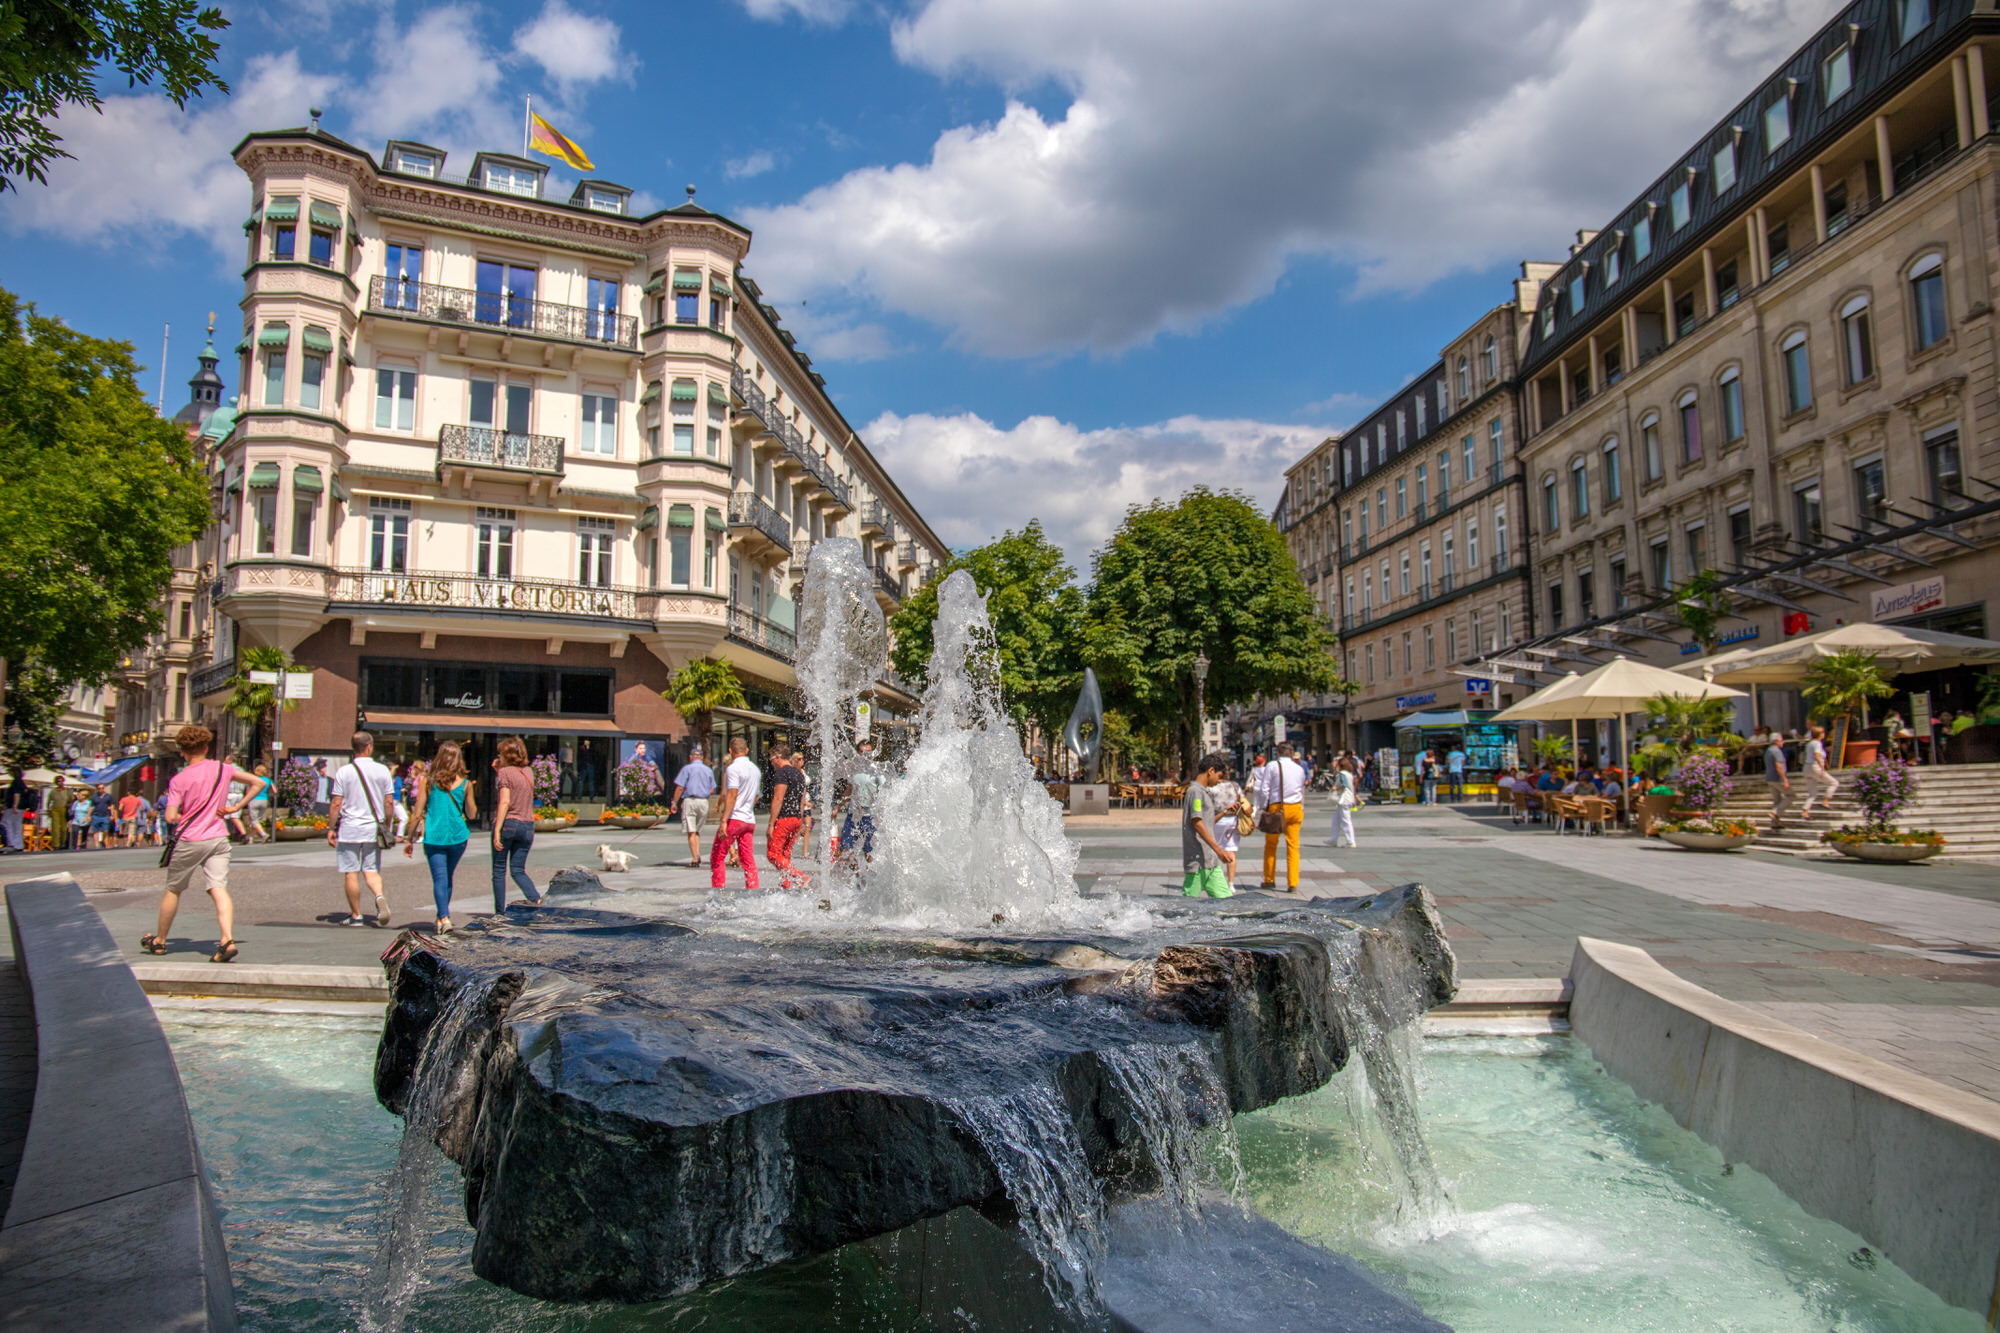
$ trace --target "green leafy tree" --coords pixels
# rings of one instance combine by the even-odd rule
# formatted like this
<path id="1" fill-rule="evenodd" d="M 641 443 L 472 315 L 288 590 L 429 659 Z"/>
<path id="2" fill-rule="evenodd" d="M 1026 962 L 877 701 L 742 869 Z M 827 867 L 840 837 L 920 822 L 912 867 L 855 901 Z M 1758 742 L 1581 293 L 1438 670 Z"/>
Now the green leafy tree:
<path id="1" fill-rule="evenodd" d="M 1549 766 L 1565 764 L 1571 760 L 1572 738 L 1564 735 L 1537 737 L 1533 742 L 1534 755 L 1539 763 Z"/>
<path id="2" fill-rule="evenodd" d="M 1164 729 L 1149 731 L 1135 728 L 1131 720 L 1120 710 L 1107 708 L 1105 716 L 1105 734 L 1102 748 L 1103 764 L 1102 771 L 1110 776 L 1106 780 L 1116 779 L 1134 764 L 1143 770 L 1158 771 L 1165 766 L 1172 752 L 1168 737 Z"/>
<path id="3" fill-rule="evenodd" d="M 1085 599 L 1061 550 L 1046 539 L 1039 520 L 1031 520 L 1019 533 L 1011 531 L 989 544 L 954 556 L 931 581 L 908 597 L 890 621 L 893 637 L 892 662 L 897 671 L 912 682 L 924 682 L 934 645 L 933 631 L 938 609 L 938 589 L 943 577 L 959 569 L 967 570 L 986 599 L 1000 664 L 1002 697 L 1017 726 L 1035 723 L 1045 737 L 1056 737 L 1075 703 L 1083 673 L 1078 647 L 1086 617 Z"/>
<path id="4" fill-rule="evenodd" d="M 60 744 L 58 723 L 67 689 L 64 681 L 46 669 L 30 667 L 9 672 L 6 683 L 5 710 L 6 731 L 19 731 L 19 740 L 5 740 L 1 751 L 7 764 L 25 769 L 46 761 L 58 753 Z"/>
<path id="5" fill-rule="evenodd" d="M 289 712 L 297 707 L 297 699 L 281 698 L 279 687 L 250 680 L 249 672 L 289 672 L 297 669 L 288 653 L 271 645 L 242 648 L 237 657 L 238 672 L 230 680 L 231 692 L 224 704 L 224 710 L 250 727 L 252 731 L 251 754 L 253 764 L 266 752 L 264 743 L 268 726 L 278 706 Z"/>
<path id="6" fill-rule="evenodd" d="M 1694 754 L 1708 754 L 1722 758 L 1723 750 L 1715 742 L 1729 735 L 1736 716 L 1731 699 L 1667 694 L 1652 697 L 1645 702 L 1650 721 L 1642 736 L 1642 754 L 1651 771 L 1669 771 Z"/>
<path id="7" fill-rule="evenodd" d="M 1801 682 L 1801 692 L 1811 710 L 1831 718 L 1860 716 L 1863 727 L 1867 727 L 1867 708 L 1869 699 L 1889 697 L 1895 693 L 1895 687 L 1882 672 L 1873 655 L 1861 650 L 1848 650 L 1817 659 L 1809 667 Z"/>
<path id="8" fill-rule="evenodd" d="M 1717 570 L 1707 569 L 1693 576 L 1676 594 L 1676 614 L 1705 654 L 1715 651 L 1722 622 L 1734 612 L 1734 603 L 1722 585 L 1722 576 Z"/>
<path id="9" fill-rule="evenodd" d="M 0 290 L 0 659 L 31 664 L 63 681 L 103 682 L 159 628 L 173 549 L 192 541 L 210 520 L 207 486 L 183 429 L 156 416 L 138 387 L 130 343 L 88 338 Z"/>
<path id="10" fill-rule="evenodd" d="M 699 659 L 689 663 L 673 675 L 663 695 L 695 728 L 705 759 L 712 761 L 716 758 L 710 748 L 714 709 L 720 708 L 743 708 L 747 706 L 740 679 L 729 664 L 711 659 Z"/>
<path id="11" fill-rule="evenodd" d="M 1210 663 L 1203 695 L 1209 712 L 1260 697 L 1333 690 L 1339 680 L 1331 635 L 1318 615 L 1280 533 L 1241 493 L 1195 488 L 1177 501 L 1130 507 L 1118 531 L 1095 556 L 1084 657 L 1137 727 L 1164 727 L 1185 769 L 1193 763 L 1200 734 L 1193 663 L 1205 653 Z"/>
<path id="12" fill-rule="evenodd" d="M 227 93 L 228 85 L 213 73 L 219 46 L 212 35 L 229 25 L 217 7 L 198 7 L 194 0 L 0 0 L 0 193 L 18 186 L 21 177 L 44 182 L 51 159 L 69 156 L 50 124 L 66 106 L 102 109 L 97 80 L 107 67 L 125 75 L 128 86 L 156 84 L 177 107 L 209 87 Z"/>

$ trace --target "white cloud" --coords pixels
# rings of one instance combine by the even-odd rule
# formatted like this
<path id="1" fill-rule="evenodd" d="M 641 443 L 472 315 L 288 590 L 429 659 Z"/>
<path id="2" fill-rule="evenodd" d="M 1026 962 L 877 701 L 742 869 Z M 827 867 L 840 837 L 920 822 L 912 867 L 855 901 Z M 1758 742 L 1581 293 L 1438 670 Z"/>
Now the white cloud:
<path id="1" fill-rule="evenodd" d="M 758 233 L 759 268 L 779 290 L 816 296 L 837 289 L 946 328 L 957 345 L 996 356 L 1125 347 L 1263 296 L 1294 257 L 1321 253 L 1359 266 L 1365 286 L 1415 288 L 1448 274 L 1527 257 L 1560 257 L 1568 233 L 1602 223 L 1831 12 L 1832 0 L 1502 0 L 1470 7 L 1444 0 L 1230 0 L 929 0 L 892 30 L 897 56 L 940 77 L 995 84 L 1011 95 L 998 121 L 947 129 L 925 162 L 858 169 L 789 205 L 746 213 Z M 1052 87 L 1070 98 L 1063 114 L 1047 117 L 1026 99 Z"/>
<path id="2" fill-rule="evenodd" d="M 1276 503 L 1286 466 L 1329 434 L 1324 428 L 1186 416 L 1148 425 L 1085 430 L 1048 416 L 1031 416 L 1007 430 L 973 414 L 900 416 L 882 414 L 860 432 L 947 545 L 977 545 L 1039 517 L 1050 540 L 1063 547 L 1080 572 L 1087 572 L 1089 555 L 1116 529 L 1128 505 L 1178 497 L 1193 486 L 1247 490 L 1264 509 Z"/>
<path id="3" fill-rule="evenodd" d="M 578 13 L 561 0 L 547 0 L 537 17 L 514 33 L 513 48 L 517 55 L 540 64 L 565 101 L 576 91 L 591 84 L 614 79 L 631 80 L 633 61 L 622 51 L 620 27 L 612 20 Z"/>
<path id="4" fill-rule="evenodd" d="M 853 7 L 848 0 L 742 0 L 744 9 L 752 18 L 764 21 L 781 21 L 792 14 L 811 24 L 835 25 L 845 20 Z"/>
<path id="5" fill-rule="evenodd" d="M 774 154 L 767 150 L 758 150 L 741 157 L 726 161 L 724 169 L 725 176 L 730 179 L 748 179 L 770 172 L 778 165 Z"/>
<path id="6" fill-rule="evenodd" d="M 386 13 L 375 28 L 372 73 L 354 94 L 351 112 L 344 116 L 344 137 L 375 150 L 388 138 L 419 139 L 461 154 L 515 141 L 523 121 L 519 102 L 501 94 L 505 72 L 479 27 L 480 12 L 470 5 L 450 4 L 424 11 L 405 29 Z"/>

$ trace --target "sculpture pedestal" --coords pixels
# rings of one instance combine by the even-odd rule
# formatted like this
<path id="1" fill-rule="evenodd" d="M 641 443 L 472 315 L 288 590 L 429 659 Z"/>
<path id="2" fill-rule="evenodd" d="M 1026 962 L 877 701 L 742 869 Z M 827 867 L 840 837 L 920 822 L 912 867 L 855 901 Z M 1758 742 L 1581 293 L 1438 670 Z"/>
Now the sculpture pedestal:
<path id="1" fill-rule="evenodd" d="M 1069 788 L 1067 811 L 1070 815 L 1106 815 L 1110 814 L 1108 784 L 1086 784 L 1072 783 Z"/>

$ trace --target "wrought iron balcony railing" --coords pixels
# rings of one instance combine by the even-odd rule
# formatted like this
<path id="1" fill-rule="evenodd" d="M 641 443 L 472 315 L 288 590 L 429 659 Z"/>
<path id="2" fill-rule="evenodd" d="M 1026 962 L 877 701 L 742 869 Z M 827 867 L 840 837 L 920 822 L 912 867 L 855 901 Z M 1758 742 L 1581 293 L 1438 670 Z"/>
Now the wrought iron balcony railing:
<path id="1" fill-rule="evenodd" d="M 745 608 L 731 606 L 729 614 L 729 636 L 790 662 L 796 659 L 797 642 L 795 633 L 754 615 Z"/>
<path id="2" fill-rule="evenodd" d="M 751 492 L 737 492 L 731 495 L 729 505 L 729 523 L 732 528 L 751 528 L 762 534 L 789 554 L 791 549 L 791 528 L 789 522 L 770 505 Z"/>
<path id="3" fill-rule="evenodd" d="M 560 437 L 511 433 L 484 427 L 446 424 L 440 428 L 438 465 L 456 464 L 558 476 L 563 475 L 565 444 Z"/>
<path id="4" fill-rule="evenodd" d="M 464 610 L 502 614 L 633 620 L 652 617 L 654 595 L 647 590 L 618 586 L 587 586 L 547 579 L 496 579 L 449 571 L 387 572 L 343 566 L 329 579 L 328 596 L 330 603 L 423 610 Z"/>
<path id="5" fill-rule="evenodd" d="M 380 274 L 370 280 L 369 312 L 379 315 L 448 324 L 466 325 L 636 352 L 638 348 L 638 321 L 634 316 L 531 299 L 511 293 L 452 288 Z"/>
<path id="6" fill-rule="evenodd" d="M 900 602 L 905 596 L 901 581 L 877 566 L 874 570 L 877 588 L 895 601 Z"/>
<path id="7" fill-rule="evenodd" d="M 732 368 L 731 391 L 744 402 L 745 409 L 763 425 L 768 433 L 779 440 L 788 454 L 803 466 L 819 486 L 836 499 L 844 509 L 852 509 L 850 490 L 828 461 L 820 456 L 806 443 L 792 423 L 770 405 L 768 397 L 741 366 Z"/>
<path id="8" fill-rule="evenodd" d="M 895 541 L 897 529 L 894 511 L 886 502 L 878 500 L 868 502 L 864 510 L 862 526 L 876 528 L 888 541 Z"/>
<path id="9" fill-rule="evenodd" d="M 232 658 L 217 662 L 190 673 L 188 680 L 189 699 L 198 700 L 226 688 L 237 673 L 236 659 Z"/>

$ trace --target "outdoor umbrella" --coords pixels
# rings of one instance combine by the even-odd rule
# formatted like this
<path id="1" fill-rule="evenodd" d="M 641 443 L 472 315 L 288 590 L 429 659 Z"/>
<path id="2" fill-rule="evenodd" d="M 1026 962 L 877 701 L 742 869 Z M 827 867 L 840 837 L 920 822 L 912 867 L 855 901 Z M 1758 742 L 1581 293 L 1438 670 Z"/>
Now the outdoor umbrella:
<path id="1" fill-rule="evenodd" d="M 23 780 L 27 785 L 39 787 L 53 786 L 57 777 L 55 773 L 45 767 L 37 767 L 26 771 L 21 775 Z"/>
<path id="2" fill-rule="evenodd" d="M 1725 654 L 1678 668 L 1710 674 L 1711 679 L 1730 684 L 1795 683 L 1803 679 L 1815 661 L 1846 651 L 1862 651 L 1872 656 L 1885 674 L 2000 662 L 2000 641 L 1868 622 L 1837 627 L 1753 651 Z"/>
<path id="3" fill-rule="evenodd" d="M 1621 759 L 1629 773 L 1628 739 L 1623 724 L 1624 715 L 1646 709 L 1650 699 L 1664 695 L 1689 699 L 1742 697 L 1743 691 L 1705 681 L 1692 680 L 1684 675 L 1619 656 L 1586 674 L 1566 677 L 1496 715 L 1494 721 L 1571 720 L 1573 732 L 1573 754 L 1575 724 L 1578 719 L 1620 718 Z"/>

